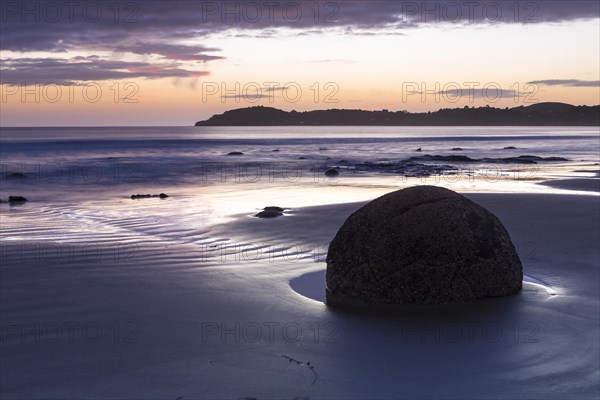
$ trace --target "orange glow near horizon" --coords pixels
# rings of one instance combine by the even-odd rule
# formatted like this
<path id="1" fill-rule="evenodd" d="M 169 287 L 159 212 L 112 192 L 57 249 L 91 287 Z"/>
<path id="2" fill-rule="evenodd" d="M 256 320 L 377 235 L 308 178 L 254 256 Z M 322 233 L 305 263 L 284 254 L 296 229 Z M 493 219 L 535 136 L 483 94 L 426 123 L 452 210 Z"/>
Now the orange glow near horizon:
<path id="1" fill-rule="evenodd" d="M 337 31 L 303 35 L 282 31 L 281 36 L 261 39 L 222 34 L 201 39 L 204 46 L 221 49 L 223 59 L 202 63 L 195 78 L 140 78 L 92 82 L 91 87 L 79 86 L 27 86 L 1 85 L 2 105 L 0 113 L 3 126 L 114 125 L 189 125 L 230 109 L 260 105 L 298 111 L 338 108 L 421 112 L 468 106 L 514 107 L 549 101 L 564 102 L 577 105 L 600 105 L 600 90 L 589 82 L 600 81 L 600 30 L 599 19 L 550 24 L 450 27 L 428 27 L 403 31 L 401 35 L 362 35 L 344 34 Z M 582 84 L 563 85 L 553 84 L 528 85 L 529 81 L 576 80 Z M 129 72 L 151 72 L 152 68 L 140 67 Z M 5 52 L 2 59 L 14 57 L 19 53 Z M 132 60 L 147 59 L 141 56 L 132 56 Z M 53 54 L 37 54 L 48 58 Z"/>

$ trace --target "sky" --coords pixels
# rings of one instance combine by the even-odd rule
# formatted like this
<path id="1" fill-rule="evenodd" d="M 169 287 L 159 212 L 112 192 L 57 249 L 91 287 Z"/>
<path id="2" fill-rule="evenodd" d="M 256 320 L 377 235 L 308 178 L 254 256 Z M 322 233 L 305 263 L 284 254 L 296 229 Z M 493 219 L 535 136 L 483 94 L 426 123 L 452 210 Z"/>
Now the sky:
<path id="1" fill-rule="evenodd" d="M 0 125 L 21 126 L 189 125 L 230 109 L 260 105 L 300 111 L 318 109 L 343 108 L 419 112 L 466 106 L 514 107 L 552 100 L 579 105 L 600 105 L 600 2 L 595 0 L 575 1 L 392 1 L 136 1 L 16 1 L 0 1 Z"/>

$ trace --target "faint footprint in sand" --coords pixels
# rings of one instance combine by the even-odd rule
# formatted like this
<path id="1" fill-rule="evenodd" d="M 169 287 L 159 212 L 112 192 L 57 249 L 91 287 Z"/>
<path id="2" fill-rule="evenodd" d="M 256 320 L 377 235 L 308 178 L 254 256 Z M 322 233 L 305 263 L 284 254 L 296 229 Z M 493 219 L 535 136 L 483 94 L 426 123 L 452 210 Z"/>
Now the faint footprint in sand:
<path id="1" fill-rule="evenodd" d="M 315 370 L 314 371 L 314 366 L 309 362 L 305 363 L 295 359 L 286 355 L 282 355 L 282 357 L 287 359 L 290 363 L 295 363 L 300 366 L 304 366 L 310 369 L 314 375 L 314 378 L 311 384 L 311 386 L 315 384 L 318 378 L 318 376 Z"/>

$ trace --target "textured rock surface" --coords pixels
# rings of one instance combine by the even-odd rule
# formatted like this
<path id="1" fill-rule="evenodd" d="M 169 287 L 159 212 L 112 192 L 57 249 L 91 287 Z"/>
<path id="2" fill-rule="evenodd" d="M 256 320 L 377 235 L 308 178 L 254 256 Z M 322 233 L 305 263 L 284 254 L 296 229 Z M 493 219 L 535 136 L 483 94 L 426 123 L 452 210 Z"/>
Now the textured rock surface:
<path id="1" fill-rule="evenodd" d="M 157 197 L 162 199 L 170 197 L 164 193 L 161 193 L 157 195 L 155 194 L 133 194 L 131 195 L 131 199 L 135 200 L 136 199 L 151 198 L 155 198 Z"/>
<path id="2" fill-rule="evenodd" d="M 258 212 L 260 213 L 255 214 L 255 217 L 262 218 L 273 218 L 281 216 L 285 215 L 283 214 L 285 208 L 280 207 L 276 206 L 268 206 L 263 209 L 263 211 Z"/>
<path id="3" fill-rule="evenodd" d="M 8 201 L 10 203 L 17 203 L 24 202 L 28 201 L 28 199 L 22 196 L 9 196 Z"/>
<path id="4" fill-rule="evenodd" d="M 265 211 L 260 211 L 259 213 L 255 214 L 256 217 L 261 218 L 274 218 L 278 217 L 283 216 L 283 213 L 282 212 L 263 210 Z"/>
<path id="5" fill-rule="evenodd" d="M 6 175 L 5 178 L 7 180 L 22 180 L 26 179 L 26 175 L 22 173 L 17 172 L 13 172 Z"/>
<path id="6" fill-rule="evenodd" d="M 418 186 L 394 192 L 378 198 L 361 208 L 347 219 L 330 244 L 327 259 L 328 304 L 365 303 L 404 304 L 426 304 L 459 303 L 481 298 L 502 296 L 518 292 L 522 286 L 522 265 L 507 231 L 497 217 L 482 207 L 461 195 L 447 189 L 431 186 Z"/>
<path id="7" fill-rule="evenodd" d="M 277 206 L 267 206 L 266 208 L 265 206 L 263 210 L 266 211 L 278 212 L 282 213 L 286 210 L 284 208 Z"/>

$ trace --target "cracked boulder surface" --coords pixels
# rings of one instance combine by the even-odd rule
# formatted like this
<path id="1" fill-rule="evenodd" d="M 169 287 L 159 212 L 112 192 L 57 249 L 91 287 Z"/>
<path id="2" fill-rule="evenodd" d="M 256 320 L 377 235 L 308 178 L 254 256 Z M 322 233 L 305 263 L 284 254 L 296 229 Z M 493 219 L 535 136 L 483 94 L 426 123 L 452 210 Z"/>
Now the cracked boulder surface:
<path id="1" fill-rule="evenodd" d="M 329 246 L 327 258 L 327 301 L 329 305 L 372 304 L 432 304 L 463 303 L 477 299 L 509 295 L 521 290 L 523 275 L 521 262 L 507 231 L 498 218 L 487 210 L 456 192 L 435 186 L 419 186 L 393 192 L 372 201 L 348 217 Z"/>

